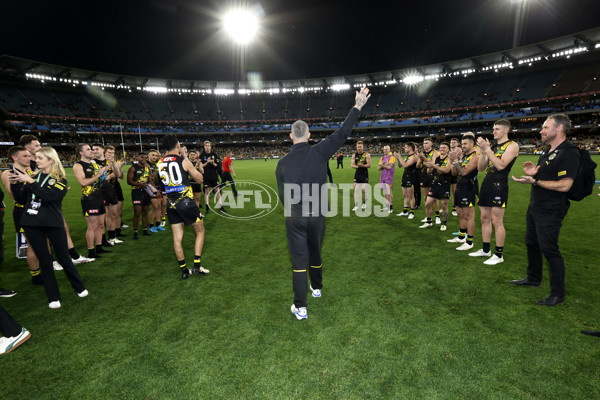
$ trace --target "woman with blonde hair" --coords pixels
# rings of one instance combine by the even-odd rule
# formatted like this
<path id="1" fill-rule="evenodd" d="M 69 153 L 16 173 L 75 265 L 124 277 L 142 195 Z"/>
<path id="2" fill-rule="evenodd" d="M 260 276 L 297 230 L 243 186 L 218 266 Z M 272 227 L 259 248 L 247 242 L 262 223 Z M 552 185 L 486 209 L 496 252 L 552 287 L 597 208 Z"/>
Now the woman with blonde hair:
<path id="1" fill-rule="evenodd" d="M 38 256 L 49 306 L 52 309 L 61 308 L 60 295 L 53 267 L 53 260 L 47 245 L 47 239 L 52 244 L 59 262 L 63 267 L 68 279 L 80 298 L 89 295 L 69 255 L 62 211 L 62 201 L 67 191 L 67 182 L 64 169 L 55 150 L 51 147 L 43 147 L 36 152 L 36 161 L 38 170 L 32 175 L 13 170 L 10 178 L 11 182 L 24 182 L 24 185 L 10 185 L 15 188 L 13 192 L 16 200 L 25 205 L 25 211 L 20 222 L 34 251 Z"/>

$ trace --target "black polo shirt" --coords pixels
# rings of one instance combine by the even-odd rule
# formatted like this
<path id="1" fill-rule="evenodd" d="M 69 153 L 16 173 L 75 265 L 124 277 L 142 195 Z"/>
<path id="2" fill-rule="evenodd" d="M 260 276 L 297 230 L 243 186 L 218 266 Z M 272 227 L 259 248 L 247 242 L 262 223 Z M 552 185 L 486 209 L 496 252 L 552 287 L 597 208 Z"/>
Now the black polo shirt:
<path id="1" fill-rule="evenodd" d="M 579 150 L 566 140 L 551 152 L 549 152 L 550 148 L 545 149 L 540 156 L 537 164 L 540 168 L 534 178 L 543 181 L 558 181 L 565 178 L 575 179 L 581 161 Z M 546 209 L 555 209 L 568 210 L 570 204 L 567 197 L 568 193 L 545 189 L 538 186 L 532 186 L 530 201 L 530 205 Z"/>

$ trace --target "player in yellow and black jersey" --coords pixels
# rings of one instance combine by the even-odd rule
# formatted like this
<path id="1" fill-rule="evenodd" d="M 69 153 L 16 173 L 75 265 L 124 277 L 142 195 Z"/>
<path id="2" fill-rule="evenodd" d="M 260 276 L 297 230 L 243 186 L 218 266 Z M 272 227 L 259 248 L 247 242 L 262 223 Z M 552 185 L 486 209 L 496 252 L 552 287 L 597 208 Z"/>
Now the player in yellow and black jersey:
<path id="1" fill-rule="evenodd" d="M 86 237 L 89 258 L 96 258 L 100 254 L 109 252 L 102 248 L 102 239 L 105 227 L 104 222 L 105 209 L 102 188 L 106 179 L 114 177 L 114 174 L 107 175 L 108 166 L 100 167 L 94 160 L 94 154 L 90 146 L 86 144 L 80 144 L 77 149 L 80 159 L 73 167 L 73 171 L 76 178 L 82 188 L 82 195 L 81 200 L 83 215 L 85 216 L 87 224 Z"/>
<path id="2" fill-rule="evenodd" d="M 449 144 L 445 142 L 440 144 L 439 150 L 440 155 L 435 161 L 431 160 L 427 161 L 425 167 L 434 169 L 434 178 L 431 189 L 426 200 L 426 222 L 419 227 L 422 228 L 433 227 L 432 218 L 431 220 L 433 204 L 439 200 L 442 206 L 442 223 L 440 228 L 441 232 L 446 230 L 446 226 L 448 214 L 448 203 L 450 195 L 451 185 L 450 181 L 451 169 L 451 165 L 448 158 L 449 150 Z"/>
<path id="3" fill-rule="evenodd" d="M 131 194 L 134 210 L 133 228 L 134 230 L 134 240 L 138 240 L 138 227 L 140 215 L 142 216 L 143 236 L 152 236 L 148 231 L 148 213 L 151 202 L 151 198 L 147 187 L 152 184 L 149 165 L 147 165 L 148 157 L 145 152 L 139 152 L 137 158 L 137 163 L 135 163 L 129 168 L 127 176 L 127 183 L 131 186 L 132 190 Z"/>
<path id="4" fill-rule="evenodd" d="M 203 221 L 203 216 L 195 202 L 190 179 L 190 175 L 195 182 L 201 184 L 204 178 L 195 168 L 188 158 L 182 157 L 180 145 L 175 135 L 169 134 L 164 137 L 162 143 L 167 152 L 159 164 L 159 175 L 164 185 L 167 198 L 167 217 L 172 228 L 174 249 L 182 275 L 182 279 L 187 279 L 190 274 L 185 259 L 182 243 L 185 225 L 192 225 L 196 234 L 194 253 L 194 264 L 191 274 L 206 274 L 210 272 L 201 266 L 201 259 L 205 233 Z"/>
<path id="5" fill-rule="evenodd" d="M 493 265 L 503 262 L 503 250 L 506 234 L 503 222 L 503 217 L 506 209 L 508 198 L 508 179 L 509 173 L 518 155 L 519 147 L 517 143 L 508 139 L 511 125 L 508 120 L 500 119 L 494 123 L 493 134 L 496 144 L 492 146 L 488 140 L 480 136 L 477 140 L 480 158 L 478 164 L 479 172 L 486 170 L 486 174 L 481 186 L 478 205 L 480 206 L 483 248 L 468 255 L 476 257 L 489 257 L 484 263 L 488 265 Z M 495 253 L 491 255 L 491 243 L 492 225 L 495 232 Z"/>
<path id="6" fill-rule="evenodd" d="M 457 177 L 457 187 L 454 193 L 454 204 L 457 208 L 457 213 L 459 217 L 460 232 L 459 236 L 448 240 L 448 242 L 462 244 L 456 249 L 460 251 L 470 250 L 473 246 L 473 239 L 475 228 L 475 217 L 474 206 L 476 202 L 477 184 L 477 176 L 478 172 L 477 168 L 479 156 L 474 148 L 474 136 L 465 134 L 461 142 L 461 149 L 453 151 L 450 154 L 452 165 L 452 174 Z"/>
<path id="7" fill-rule="evenodd" d="M 403 205 L 404 205 L 402 213 L 396 214 L 398 216 L 408 216 L 408 219 L 413 219 L 414 217 L 415 202 L 414 191 L 414 180 L 418 158 L 416 152 L 416 146 L 414 142 L 409 142 L 404 145 L 404 152 L 406 155 L 403 160 L 399 152 L 394 154 L 398 162 L 398 166 L 404 168 L 401 185 L 403 194 L 404 201 Z"/>
<path id="8" fill-rule="evenodd" d="M 161 225 L 162 194 L 164 190 L 164 186 L 158 175 L 158 164 L 160 160 L 160 153 L 156 150 L 149 150 L 147 164 L 150 171 L 150 179 L 156 190 L 155 194 L 151 196 L 151 208 L 149 220 L 149 231 L 153 233 L 166 230 Z"/>
<path id="9" fill-rule="evenodd" d="M 19 190 L 23 182 L 10 182 L 11 171 L 13 169 L 19 172 L 24 172 L 32 176 L 33 172 L 30 166 L 31 154 L 25 147 L 19 146 L 14 146 L 9 149 L 7 156 L 10 162 L 12 162 L 12 168 L 3 172 L 1 179 L 8 193 L 13 200 L 13 220 L 16 233 L 25 235 L 20 222 L 24 211 L 25 203 L 20 203 L 14 198 L 13 189 Z M 43 285 L 42 275 L 40 273 L 39 261 L 31 246 L 27 247 L 27 261 L 32 279 L 32 284 Z"/>

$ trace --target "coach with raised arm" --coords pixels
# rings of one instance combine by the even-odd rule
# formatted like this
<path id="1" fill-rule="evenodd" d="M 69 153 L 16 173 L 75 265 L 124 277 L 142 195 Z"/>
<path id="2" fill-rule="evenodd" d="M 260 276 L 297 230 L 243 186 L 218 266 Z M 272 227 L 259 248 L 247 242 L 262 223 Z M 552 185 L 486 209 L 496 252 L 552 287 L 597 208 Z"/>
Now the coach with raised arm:
<path id="1" fill-rule="evenodd" d="M 320 206 L 327 203 L 327 190 L 320 190 L 327 184 L 326 167 L 329 159 L 344 143 L 358 119 L 360 111 L 370 97 L 368 88 L 364 87 L 355 94 L 355 103 L 341 127 L 321 142 L 311 147 L 308 143 L 310 136 L 309 128 L 305 121 L 299 120 L 293 124 L 290 135 L 293 145 L 290 152 L 279 161 L 276 170 L 276 175 L 279 194 L 285 208 L 287 241 L 292 261 L 294 300 L 291 310 L 298 320 L 307 319 L 307 295 L 308 291 L 307 270 L 308 267 L 313 297 L 320 297 L 322 286 L 322 270 L 321 247 L 325 231 L 325 214 L 328 208 Z M 321 198 L 322 193 L 325 198 Z"/>
<path id="2" fill-rule="evenodd" d="M 537 305 L 554 306 L 565 302 L 565 264 L 558 246 L 559 235 L 563 220 L 569 210 L 570 204 L 567 196 L 577 174 L 580 162 L 580 153 L 566 138 L 571 128 L 571 121 L 566 114 L 550 115 L 544 123 L 540 132 L 543 143 L 549 145 L 540 156 L 536 166 L 529 161 L 522 164 L 526 175 L 519 178 L 513 177 L 516 182 L 532 185 L 530 201 L 526 217 L 527 226 L 525 240 L 528 258 L 527 276 L 523 279 L 510 281 L 510 283 L 521 286 L 540 286 L 542 278 L 543 264 L 542 255 L 548 260 L 550 275 L 550 296 L 536 302 Z"/>

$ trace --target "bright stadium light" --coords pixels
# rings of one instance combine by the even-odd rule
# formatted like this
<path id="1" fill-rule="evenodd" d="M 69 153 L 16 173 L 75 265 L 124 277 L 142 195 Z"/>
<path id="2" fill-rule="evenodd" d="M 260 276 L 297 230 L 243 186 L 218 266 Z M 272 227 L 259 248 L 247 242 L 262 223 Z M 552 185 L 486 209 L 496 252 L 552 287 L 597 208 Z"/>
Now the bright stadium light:
<path id="1" fill-rule="evenodd" d="M 336 91 L 341 91 L 348 90 L 350 89 L 350 85 L 348 84 L 335 84 L 331 86 L 331 90 Z"/>
<path id="2" fill-rule="evenodd" d="M 411 75 L 413 76 L 408 76 L 403 79 L 403 83 L 407 85 L 411 85 L 416 84 L 422 82 L 425 78 L 424 76 L 420 75 Z"/>
<path id="3" fill-rule="evenodd" d="M 258 30 L 258 14 L 250 10 L 244 10 L 240 9 L 230 11 L 224 16 L 223 21 L 225 29 L 235 42 L 241 45 L 247 45 L 254 37 Z"/>

